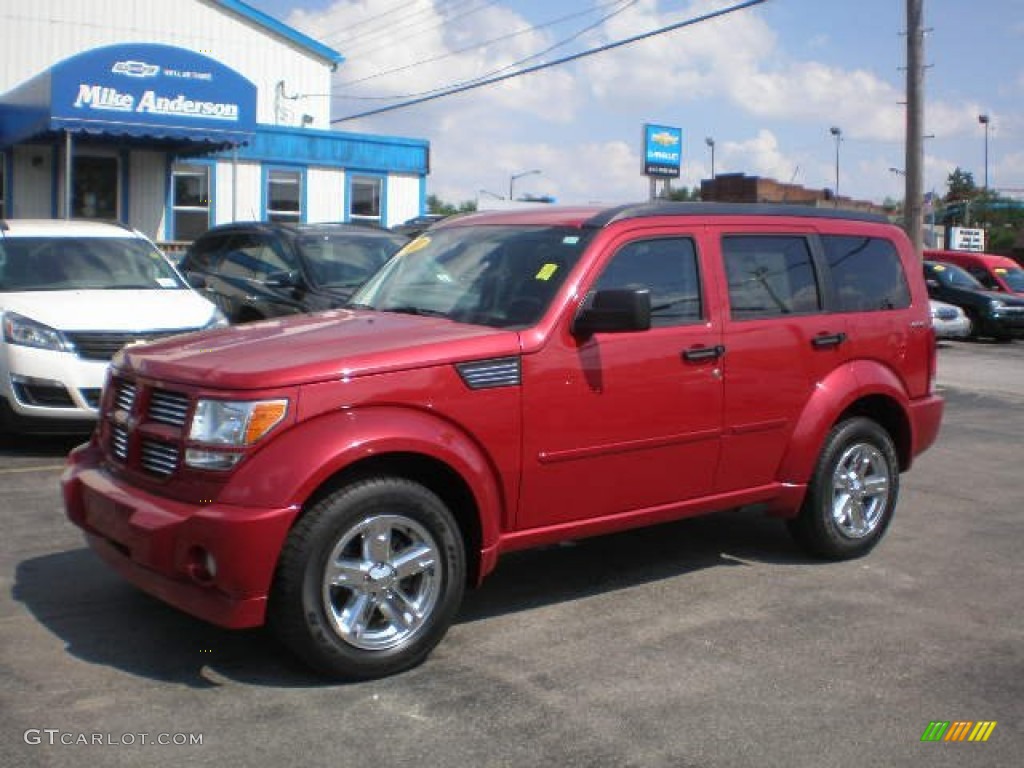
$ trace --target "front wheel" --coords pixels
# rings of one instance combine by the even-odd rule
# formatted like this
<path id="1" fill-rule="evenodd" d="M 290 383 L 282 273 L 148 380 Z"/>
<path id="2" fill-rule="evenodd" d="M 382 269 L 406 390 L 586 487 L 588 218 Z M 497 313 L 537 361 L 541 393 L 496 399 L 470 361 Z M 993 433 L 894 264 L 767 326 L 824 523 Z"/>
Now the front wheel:
<path id="1" fill-rule="evenodd" d="M 887 431 L 870 419 L 857 417 L 840 423 L 830 432 L 813 474 L 804 503 L 798 517 L 789 522 L 790 530 L 799 543 L 812 554 L 829 559 L 839 560 L 857 557 L 870 551 L 882 537 L 893 516 L 899 488 L 899 466 L 892 440 Z"/>
<path id="2" fill-rule="evenodd" d="M 377 477 L 340 488 L 313 506 L 296 524 L 284 548 L 271 593 L 269 622 L 282 641 L 311 666 L 334 677 L 353 680 L 375 678 L 400 672 L 421 662 L 443 637 L 461 604 L 465 581 L 465 554 L 460 531 L 447 507 L 434 493 L 414 482 L 395 477 Z"/>

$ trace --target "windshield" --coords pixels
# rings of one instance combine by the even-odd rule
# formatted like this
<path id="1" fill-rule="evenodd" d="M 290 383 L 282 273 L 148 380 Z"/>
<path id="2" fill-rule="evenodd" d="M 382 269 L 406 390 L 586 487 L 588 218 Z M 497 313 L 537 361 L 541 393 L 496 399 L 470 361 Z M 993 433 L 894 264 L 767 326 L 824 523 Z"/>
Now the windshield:
<path id="1" fill-rule="evenodd" d="M 974 277 L 966 271 L 959 267 L 948 263 L 937 263 L 932 266 L 934 276 L 942 283 L 948 286 L 957 288 L 982 291 L 988 290 Z"/>
<path id="2" fill-rule="evenodd" d="M 433 230 L 410 243 L 352 297 L 352 305 L 384 311 L 446 317 L 455 321 L 499 327 L 528 327 L 539 319 L 575 264 L 590 238 L 590 232 L 566 227 L 516 226 L 475 226 Z"/>
<path id="3" fill-rule="evenodd" d="M 185 289 L 186 285 L 154 245 L 141 238 L 63 237 L 25 237 L 0 240 L 0 292 L 35 291 L 143 289 Z"/>
<path id="4" fill-rule="evenodd" d="M 295 243 L 304 256 L 312 280 L 318 285 L 324 287 L 339 287 L 352 289 L 362 284 L 408 241 L 407 237 L 382 234 L 326 233 L 299 237 Z"/>
<path id="5" fill-rule="evenodd" d="M 1024 293 L 1024 270 L 1018 267 L 1008 268 L 999 267 L 995 269 L 996 274 L 1002 278 L 1012 291 L 1020 293 Z"/>

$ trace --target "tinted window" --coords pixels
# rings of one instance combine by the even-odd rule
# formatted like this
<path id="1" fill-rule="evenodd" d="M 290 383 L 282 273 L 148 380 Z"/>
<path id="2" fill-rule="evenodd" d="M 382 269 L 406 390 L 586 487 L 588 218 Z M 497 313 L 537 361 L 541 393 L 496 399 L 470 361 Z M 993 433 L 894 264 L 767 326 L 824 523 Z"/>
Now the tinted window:
<path id="1" fill-rule="evenodd" d="M 645 289 L 650 292 L 652 313 L 652 326 L 676 325 L 701 320 L 702 310 L 696 251 L 690 238 L 650 240 L 630 243 L 617 252 L 596 283 L 595 289 Z"/>
<path id="2" fill-rule="evenodd" d="M 182 269 L 186 271 L 211 271 L 215 270 L 229 239 L 229 235 L 212 235 L 203 237 L 193 243 L 182 263 Z"/>
<path id="3" fill-rule="evenodd" d="M 218 271 L 224 275 L 262 281 L 272 274 L 296 270 L 298 266 L 295 260 L 275 238 L 259 234 L 238 234 L 232 239 Z"/>
<path id="4" fill-rule="evenodd" d="M 845 236 L 823 236 L 822 240 L 833 281 L 838 311 L 867 311 L 906 308 L 910 303 L 910 293 L 897 250 L 891 241 L 880 238 Z"/>
<path id="5" fill-rule="evenodd" d="M 296 246 L 303 255 L 313 280 L 317 285 L 326 286 L 356 287 L 366 280 L 407 242 L 406 237 L 398 236 L 345 233 L 307 234 L 297 239 Z"/>
<path id="6" fill-rule="evenodd" d="M 946 286 L 976 291 L 985 290 L 984 286 L 963 269 L 955 265 L 944 263 L 927 264 L 928 271 L 927 277 L 936 279 Z"/>
<path id="7" fill-rule="evenodd" d="M 723 238 L 723 254 L 728 281 L 731 315 L 733 319 L 759 318 L 818 311 L 820 307 L 820 296 L 811 255 L 806 239 L 800 236 L 758 236 L 728 236 Z"/>

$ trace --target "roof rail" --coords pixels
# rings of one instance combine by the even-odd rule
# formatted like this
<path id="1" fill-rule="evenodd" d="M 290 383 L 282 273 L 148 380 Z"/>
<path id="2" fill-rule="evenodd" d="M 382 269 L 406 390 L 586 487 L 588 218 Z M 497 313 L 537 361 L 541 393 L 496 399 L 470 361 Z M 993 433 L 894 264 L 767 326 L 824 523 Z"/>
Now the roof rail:
<path id="1" fill-rule="evenodd" d="M 888 223 L 887 219 L 879 214 L 847 209 L 821 208 L 801 205 L 762 203 L 682 202 L 666 201 L 656 201 L 647 203 L 628 204 L 607 209 L 594 216 L 586 223 L 590 226 L 603 227 L 620 220 L 661 216 L 743 216 L 747 215 L 800 217 L 865 221 L 876 223 Z"/>

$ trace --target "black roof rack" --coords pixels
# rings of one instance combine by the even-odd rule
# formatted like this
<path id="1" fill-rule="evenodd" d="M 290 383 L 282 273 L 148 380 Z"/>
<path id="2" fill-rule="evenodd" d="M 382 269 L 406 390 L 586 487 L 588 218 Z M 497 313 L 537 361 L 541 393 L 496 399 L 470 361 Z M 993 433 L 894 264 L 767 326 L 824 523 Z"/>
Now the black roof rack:
<path id="1" fill-rule="evenodd" d="M 588 220 L 587 225 L 600 228 L 621 220 L 662 216 L 776 216 L 855 220 L 876 223 L 888 223 L 887 219 L 879 214 L 840 208 L 820 208 L 802 205 L 758 203 L 681 202 L 657 201 L 648 203 L 629 204 L 607 209 Z"/>

